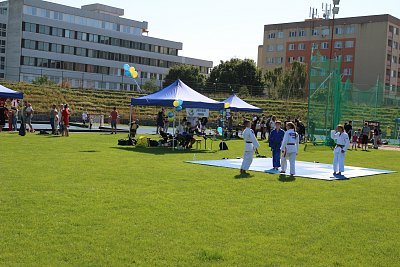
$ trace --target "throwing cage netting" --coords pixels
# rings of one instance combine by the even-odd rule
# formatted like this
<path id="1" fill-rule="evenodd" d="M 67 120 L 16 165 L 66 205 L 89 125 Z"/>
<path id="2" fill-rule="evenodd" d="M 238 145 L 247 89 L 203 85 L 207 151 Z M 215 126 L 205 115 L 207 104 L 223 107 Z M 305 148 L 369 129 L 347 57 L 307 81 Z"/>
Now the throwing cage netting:
<path id="1" fill-rule="evenodd" d="M 400 87 L 390 86 L 384 86 L 391 77 L 377 77 L 375 83 L 371 85 L 361 85 L 352 83 L 349 78 L 351 74 L 349 69 L 342 65 L 341 57 L 336 57 L 336 59 L 328 60 L 317 53 L 311 57 L 309 76 L 308 117 L 308 136 L 310 140 L 328 145 L 332 145 L 333 141 L 330 137 L 330 130 L 335 129 L 337 124 L 343 124 L 348 121 L 353 121 L 353 130 L 357 130 L 362 127 L 364 121 L 371 121 L 378 122 L 384 138 L 389 139 L 395 139 L 399 138 L 399 127 L 396 121 L 400 116 Z"/>

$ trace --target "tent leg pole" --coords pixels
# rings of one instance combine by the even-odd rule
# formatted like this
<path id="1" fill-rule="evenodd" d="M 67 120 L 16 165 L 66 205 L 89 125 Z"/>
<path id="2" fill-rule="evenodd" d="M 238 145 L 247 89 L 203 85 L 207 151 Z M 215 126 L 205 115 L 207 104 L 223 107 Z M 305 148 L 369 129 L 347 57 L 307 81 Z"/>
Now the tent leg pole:
<path id="1" fill-rule="evenodd" d="M 130 117 L 129 122 L 129 123 L 128 130 L 129 128 L 128 132 L 129 130 L 128 138 L 131 139 L 131 131 L 132 117 L 132 105 L 130 105 L 130 112 L 129 119 Z"/>
<path id="2" fill-rule="evenodd" d="M 173 139 L 172 147 L 172 151 L 174 151 L 175 143 L 175 117 L 176 115 L 174 111 L 173 129 L 173 137 L 172 141 Z"/>

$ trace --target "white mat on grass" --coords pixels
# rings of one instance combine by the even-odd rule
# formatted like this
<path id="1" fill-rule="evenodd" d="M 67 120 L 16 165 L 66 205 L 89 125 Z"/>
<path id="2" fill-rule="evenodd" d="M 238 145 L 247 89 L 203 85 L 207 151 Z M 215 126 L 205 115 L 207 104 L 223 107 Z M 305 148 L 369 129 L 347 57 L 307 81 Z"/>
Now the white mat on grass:
<path id="1" fill-rule="evenodd" d="M 347 166 L 345 166 L 345 172 L 342 173 L 342 176 L 333 176 L 332 164 L 317 163 L 300 161 L 296 161 L 296 175 L 294 176 L 300 177 L 325 180 L 339 180 L 382 174 L 393 173 L 394 171 Z M 212 166 L 240 169 L 242 163 L 242 159 L 225 159 L 221 160 L 193 161 L 186 161 L 189 163 Z M 250 168 L 251 171 L 264 172 L 274 174 L 279 174 L 279 171 L 273 170 L 272 162 L 272 158 L 254 158 L 253 162 Z M 288 166 L 287 175 L 290 169 Z"/>

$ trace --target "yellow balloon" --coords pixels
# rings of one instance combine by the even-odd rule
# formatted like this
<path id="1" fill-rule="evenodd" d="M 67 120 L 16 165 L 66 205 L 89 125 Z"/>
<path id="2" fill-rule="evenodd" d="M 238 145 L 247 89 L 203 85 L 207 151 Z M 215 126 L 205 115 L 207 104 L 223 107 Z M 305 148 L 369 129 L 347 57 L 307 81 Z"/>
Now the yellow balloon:
<path id="1" fill-rule="evenodd" d="M 170 122 L 173 122 L 175 120 L 173 119 L 175 118 L 172 117 L 168 118 L 169 123 Z"/>
<path id="2" fill-rule="evenodd" d="M 135 71 L 132 73 L 132 76 L 135 80 L 138 76 L 138 73 L 139 72 Z"/>
<path id="3" fill-rule="evenodd" d="M 230 107 L 230 103 L 224 103 L 224 108 L 227 109 Z"/>
<path id="4" fill-rule="evenodd" d="M 135 70 L 135 68 L 133 66 L 129 68 L 129 70 L 130 72 L 134 72 Z"/>
<path id="5" fill-rule="evenodd" d="M 175 107 L 178 107 L 179 105 L 179 103 L 176 99 L 173 103 L 174 108 Z"/>

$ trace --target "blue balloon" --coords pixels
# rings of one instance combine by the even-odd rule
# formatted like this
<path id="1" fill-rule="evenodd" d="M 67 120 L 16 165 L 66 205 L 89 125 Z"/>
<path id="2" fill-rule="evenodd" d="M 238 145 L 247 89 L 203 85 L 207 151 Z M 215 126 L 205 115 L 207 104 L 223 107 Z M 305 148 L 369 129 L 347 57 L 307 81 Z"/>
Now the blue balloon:
<path id="1" fill-rule="evenodd" d="M 132 73 L 131 75 L 130 71 L 125 71 L 125 76 L 130 77 L 132 77 Z"/>
<path id="2" fill-rule="evenodd" d="M 178 100 L 179 106 L 182 106 L 183 102 L 183 100 L 179 99 Z"/>
<path id="3" fill-rule="evenodd" d="M 176 106 L 176 111 L 181 111 L 182 110 L 182 106 L 178 106 L 177 108 Z"/>
<path id="4" fill-rule="evenodd" d="M 170 111 L 171 112 L 167 112 L 169 113 L 167 114 L 169 118 L 170 118 L 174 117 L 174 113 Z"/>
<path id="5" fill-rule="evenodd" d="M 123 67 L 125 71 L 129 71 L 130 67 L 130 65 L 128 64 L 124 64 Z"/>
<path id="6" fill-rule="evenodd" d="M 222 134 L 223 129 L 221 128 L 223 127 L 218 127 L 217 130 L 218 133 L 221 134 Z"/>

